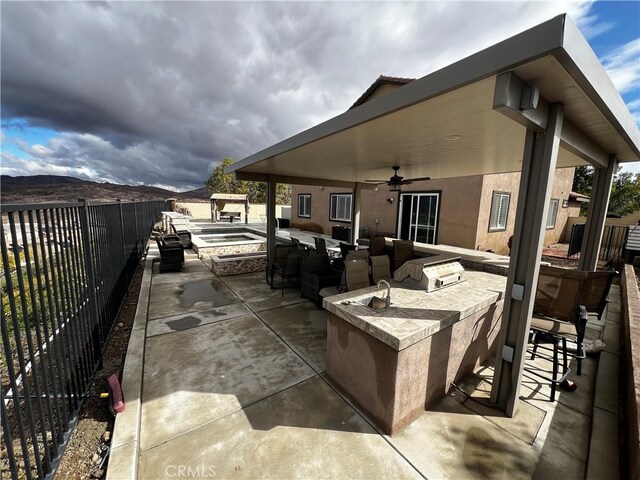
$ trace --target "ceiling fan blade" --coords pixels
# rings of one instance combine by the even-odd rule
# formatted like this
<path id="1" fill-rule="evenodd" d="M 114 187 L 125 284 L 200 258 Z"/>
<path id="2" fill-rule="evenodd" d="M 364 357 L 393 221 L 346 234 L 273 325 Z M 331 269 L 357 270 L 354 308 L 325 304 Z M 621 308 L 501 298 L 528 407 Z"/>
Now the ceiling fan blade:
<path id="1" fill-rule="evenodd" d="M 380 184 L 387 183 L 387 180 L 379 180 L 367 179 L 369 180 L 364 180 L 365 183 Z"/>
<path id="2" fill-rule="evenodd" d="M 413 181 L 422 181 L 429 180 L 432 178 L 428 177 L 414 177 L 416 178 L 411 178 L 406 180 Z"/>

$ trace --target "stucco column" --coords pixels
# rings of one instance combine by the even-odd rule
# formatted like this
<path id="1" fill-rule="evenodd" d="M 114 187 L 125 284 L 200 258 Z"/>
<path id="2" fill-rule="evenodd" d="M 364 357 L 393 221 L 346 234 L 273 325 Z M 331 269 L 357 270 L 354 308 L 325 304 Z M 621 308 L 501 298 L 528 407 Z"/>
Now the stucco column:
<path id="1" fill-rule="evenodd" d="M 359 183 L 356 183 L 353 194 L 352 217 L 352 221 L 351 228 L 352 226 L 351 237 L 351 242 L 354 246 L 359 237 L 360 221 L 360 216 L 361 194 L 362 190 Z"/>
<path id="2" fill-rule="evenodd" d="M 505 293 L 504 313 L 498 345 L 491 398 L 492 403 L 496 404 L 509 416 L 513 416 L 516 412 L 531 318 L 536 290 L 547 215 L 557 158 L 563 121 L 563 109 L 561 104 L 551 104 L 546 132 L 538 133 L 528 128 L 526 135 L 510 264 Z"/>
<path id="3" fill-rule="evenodd" d="M 266 210 L 267 220 L 267 250 L 268 254 L 267 258 L 269 262 L 273 259 L 275 254 L 276 234 L 276 183 L 270 180 L 267 184 L 267 206 Z"/>
<path id="4" fill-rule="evenodd" d="M 585 228 L 578 267 L 580 270 L 591 271 L 596 271 L 597 264 L 610 196 L 613 178 L 617 170 L 618 163 L 616 158 L 613 154 L 609 159 L 609 164 L 606 169 L 600 168 L 594 168 L 592 188 Z"/>

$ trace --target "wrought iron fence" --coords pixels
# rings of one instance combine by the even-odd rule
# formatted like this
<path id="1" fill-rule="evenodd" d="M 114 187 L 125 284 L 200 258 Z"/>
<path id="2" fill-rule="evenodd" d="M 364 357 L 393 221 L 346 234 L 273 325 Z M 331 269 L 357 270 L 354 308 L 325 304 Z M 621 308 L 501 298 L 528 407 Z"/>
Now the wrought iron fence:
<path id="1" fill-rule="evenodd" d="M 99 204 L 80 202 L 57 204 L 3 205 L 1 229 L 1 271 L 2 308 L 0 312 L 2 351 L 0 356 L 1 386 L 2 454 L 0 458 L 0 478 L 38 478 L 53 477 L 96 372 L 101 366 L 102 352 L 154 225 L 165 208 L 164 201 Z"/>
<path id="2" fill-rule="evenodd" d="M 626 240 L 628 227 L 626 226 L 617 226 L 609 225 L 604 227 L 599 256 L 599 260 L 606 262 L 619 259 L 622 255 Z M 585 226 L 584 224 L 575 224 L 572 228 L 567 257 L 570 257 L 580 252 L 581 249 Z"/>

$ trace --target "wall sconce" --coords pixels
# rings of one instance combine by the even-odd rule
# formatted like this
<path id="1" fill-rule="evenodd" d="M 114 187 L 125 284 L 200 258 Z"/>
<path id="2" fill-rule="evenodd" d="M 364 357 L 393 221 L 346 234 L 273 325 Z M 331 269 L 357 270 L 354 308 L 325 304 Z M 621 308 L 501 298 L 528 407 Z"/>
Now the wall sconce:
<path id="1" fill-rule="evenodd" d="M 394 198 L 390 197 L 389 199 L 388 197 L 386 201 L 390 204 L 392 204 L 394 202 Z"/>

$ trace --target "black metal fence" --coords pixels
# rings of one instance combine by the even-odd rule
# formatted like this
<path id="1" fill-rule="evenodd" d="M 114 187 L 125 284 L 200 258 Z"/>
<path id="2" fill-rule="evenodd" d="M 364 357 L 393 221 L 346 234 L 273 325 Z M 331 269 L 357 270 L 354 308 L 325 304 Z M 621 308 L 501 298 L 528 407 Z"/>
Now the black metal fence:
<path id="1" fill-rule="evenodd" d="M 599 260 L 606 262 L 619 259 L 622 255 L 626 240 L 628 227 L 626 226 L 616 226 L 610 225 L 604 227 L 599 256 Z M 575 224 L 572 228 L 567 257 L 570 257 L 580 252 L 585 228 L 585 224 Z"/>
<path id="2" fill-rule="evenodd" d="M 2 269 L 0 284 L 2 292 L 1 326 L 2 352 L 0 356 L 1 386 L 2 454 L 0 458 L 0 478 L 41 478 L 53 476 L 96 372 L 101 365 L 102 352 L 154 225 L 165 208 L 164 201 L 94 204 L 80 201 L 75 203 L 56 204 L 2 205 L 1 243 Z"/>

